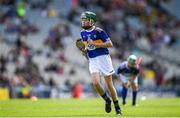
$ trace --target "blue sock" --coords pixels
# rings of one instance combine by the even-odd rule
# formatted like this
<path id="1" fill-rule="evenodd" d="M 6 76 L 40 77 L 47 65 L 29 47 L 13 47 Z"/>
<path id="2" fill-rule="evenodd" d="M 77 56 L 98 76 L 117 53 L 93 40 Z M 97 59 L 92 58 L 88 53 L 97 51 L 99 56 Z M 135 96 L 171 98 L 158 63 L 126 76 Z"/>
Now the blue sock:
<path id="1" fill-rule="evenodd" d="M 123 104 L 126 104 L 127 91 L 127 89 L 128 88 L 124 87 L 122 89 L 122 94 Z"/>
<path id="2" fill-rule="evenodd" d="M 132 105 L 136 105 L 136 103 L 137 91 L 133 91 L 132 101 Z"/>

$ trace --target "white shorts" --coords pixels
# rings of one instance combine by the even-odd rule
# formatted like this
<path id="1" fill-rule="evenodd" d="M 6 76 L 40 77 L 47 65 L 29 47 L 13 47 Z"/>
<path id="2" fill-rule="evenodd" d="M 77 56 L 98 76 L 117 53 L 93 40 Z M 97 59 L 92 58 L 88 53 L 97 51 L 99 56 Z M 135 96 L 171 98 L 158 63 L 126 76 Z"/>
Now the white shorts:
<path id="1" fill-rule="evenodd" d="M 105 76 L 112 75 L 114 72 L 114 70 L 110 56 L 111 55 L 100 55 L 102 56 L 98 56 L 94 58 L 89 58 L 89 70 L 91 74 L 95 72 L 99 72 L 104 74 Z"/>
<path id="2" fill-rule="evenodd" d="M 120 75 L 120 79 L 122 82 L 122 83 L 126 84 L 124 83 L 128 83 L 129 80 L 130 82 L 132 78 L 124 76 L 121 74 Z M 138 85 L 138 78 L 136 77 L 133 82 L 137 85 Z"/>

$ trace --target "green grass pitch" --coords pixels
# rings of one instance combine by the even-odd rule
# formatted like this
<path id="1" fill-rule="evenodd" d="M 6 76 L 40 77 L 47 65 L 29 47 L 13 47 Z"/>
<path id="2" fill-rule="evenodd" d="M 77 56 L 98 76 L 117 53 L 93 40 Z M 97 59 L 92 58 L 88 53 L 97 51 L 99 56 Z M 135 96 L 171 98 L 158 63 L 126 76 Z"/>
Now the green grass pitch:
<path id="1" fill-rule="evenodd" d="M 69 117 L 90 117 L 88 118 L 95 117 L 97 118 L 102 117 L 180 117 L 180 98 L 150 98 L 143 101 L 138 101 L 139 106 L 135 107 L 131 107 L 131 101 L 132 100 L 128 99 L 128 104 L 125 106 L 121 106 L 123 112 L 123 116 L 116 116 L 115 114 L 114 107 L 111 108 L 113 108 L 111 113 L 106 113 L 104 110 L 104 102 L 102 99 L 98 98 L 92 98 L 86 99 L 88 98 L 84 99 L 39 99 L 36 101 L 32 101 L 29 99 L 16 99 L 4 101 L 0 101 L 0 117 L 12 117 L 10 116 L 17 117 Z M 121 98 L 120 101 L 121 103 Z"/>

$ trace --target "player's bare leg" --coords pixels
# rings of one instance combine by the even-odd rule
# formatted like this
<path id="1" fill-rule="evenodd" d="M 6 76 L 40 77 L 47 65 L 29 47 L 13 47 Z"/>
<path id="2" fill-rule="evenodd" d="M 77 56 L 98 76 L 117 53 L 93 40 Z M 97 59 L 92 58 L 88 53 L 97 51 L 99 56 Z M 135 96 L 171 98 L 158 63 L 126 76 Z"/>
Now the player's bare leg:
<path id="1" fill-rule="evenodd" d="M 122 114 L 121 111 L 118 101 L 117 92 L 116 94 L 116 89 L 115 89 L 113 84 L 112 77 L 111 75 L 103 77 L 105 78 L 105 80 L 106 84 L 110 93 L 113 100 L 114 106 L 115 106 L 116 114 Z"/>
<path id="2" fill-rule="evenodd" d="M 117 94 L 113 84 L 112 77 L 110 76 L 105 76 L 104 79 L 105 77 L 105 81 L 110 93 L 113 100 L 113 101 L 118 100 Z"/>
<path id="3" fill-rule="evenodd" d="M 95 89 L 101 97 L 105 100 L 106 104 L 105 106 L 105 110 L 107 113 L 111 112 L 111 102 L 110 98 L 103 88 L 101 84 L 100 83 L 100 75 L 97 71 L 97 73 L 93 73 L 92 75 L 93 85 Z"/>
<path id="4" fill-rule="evenodd" d="M 132 96 L 132 105 L 135 106 L 136 106 L 136 100 L 137 96 L 138 84 L 134 82 L 131 82 L 131 86 L 133 91 Z"/>

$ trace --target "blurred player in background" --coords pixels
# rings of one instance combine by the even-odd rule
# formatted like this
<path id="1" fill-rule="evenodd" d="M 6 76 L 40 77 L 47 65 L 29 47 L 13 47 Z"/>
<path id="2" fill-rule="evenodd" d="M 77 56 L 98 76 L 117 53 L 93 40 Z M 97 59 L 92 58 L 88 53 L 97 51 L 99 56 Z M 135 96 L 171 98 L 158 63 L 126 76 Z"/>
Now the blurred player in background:
<path id="1" fill-rule="evenodd" d="M 136 106 L 137 91 L 138 89 L 138 82 L 139 66 L 140 62 L 141 64 L 142 58 L 136 59 L 138 58 L 134 55 L 130 55 L 127 60 L 127 61 L 122 62 L 116 71 L 116 74 L 119 75 L 120 75 L 120 79 L 122 83 L 123 88 L 122 89 L 122 95 L 123 103 L 121 104 L 126 105 L 126 103 L 127 91 L 130 85 L 131 85 L 132 89 L 132 105 L 135 106 Z"/>
<path id="2" fill-rule="evenodd" d="M 114 71 L 109 53 L 108 49 L 106 49 L 113 46 L 113 45 L 107 33 L 100 28 L 95 26 L 96 18 L 96 14 L 92 12 L 87 11 L 81 14 L 81 24 L 83 29 L 81 32 L 81 39 L 82 39 L 85 46 L 86 47 L 82 50 L 84 55 L 88 55 L 87 56 L 89 63 L 89 71 L 90 71 L 93 83 L 95 89 L 98 93 L 105 101 L 105 109 L 107 113 L 111 112 L 111 99 L 107 93 L 102 86 L 100 82 L 100 74 L 101 72 L 104 76 L 105 82 L 110 93 L 115 107 L 116 113 L 116 114 L 121 115 L 121 110 L 119 105 L 118 100 L 117 94 L 113 84 L 112 77 L 112 73 L 113 75 Z"/>

